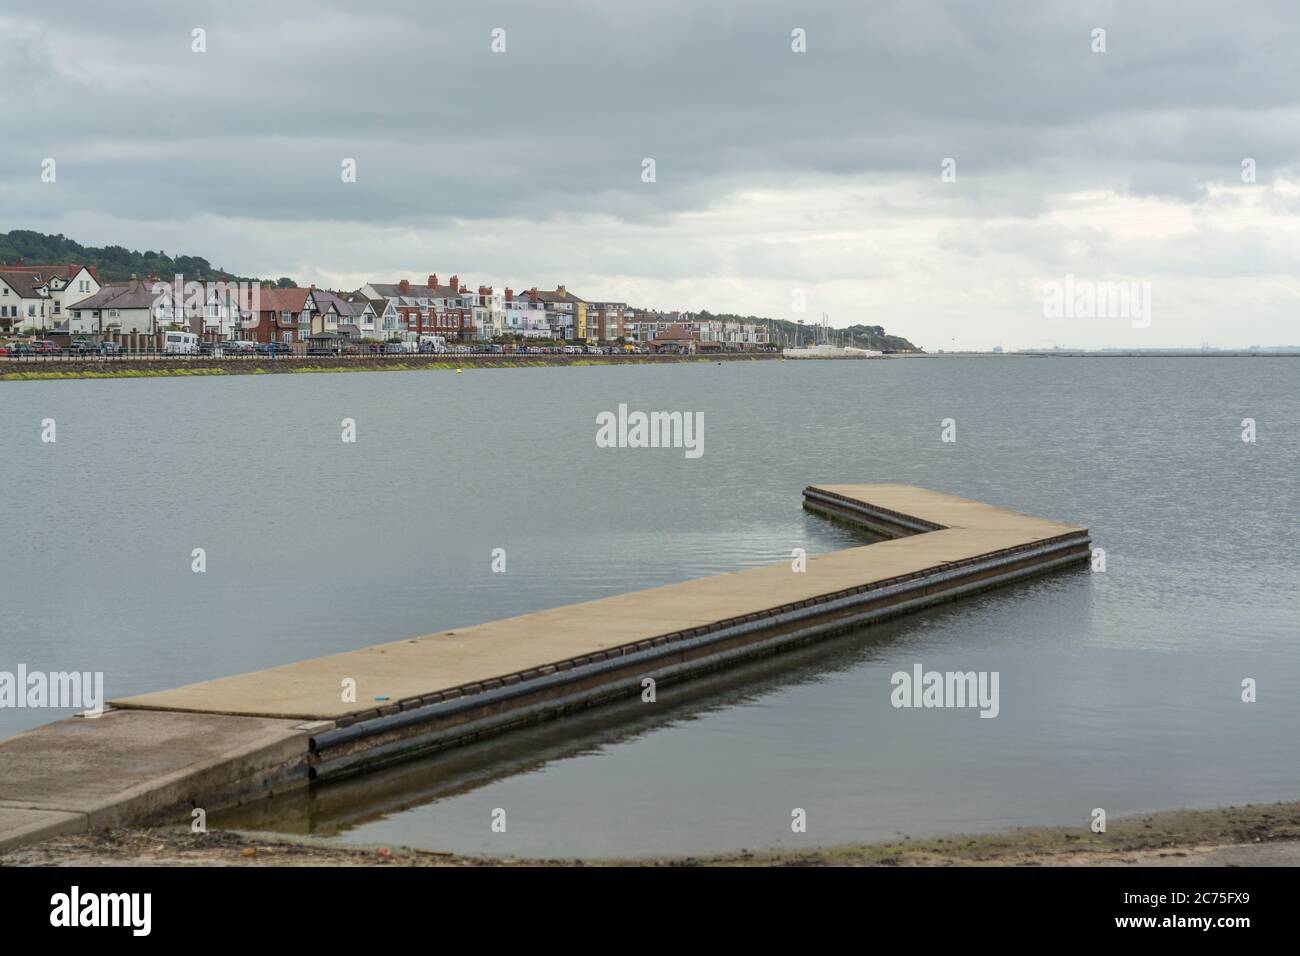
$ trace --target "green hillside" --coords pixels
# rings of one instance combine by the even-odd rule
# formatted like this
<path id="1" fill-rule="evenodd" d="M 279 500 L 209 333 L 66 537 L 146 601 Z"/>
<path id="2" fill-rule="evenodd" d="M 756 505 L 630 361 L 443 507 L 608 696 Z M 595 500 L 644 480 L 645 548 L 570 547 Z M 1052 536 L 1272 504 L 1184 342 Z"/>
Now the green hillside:
<path id="1" fill-rule="evenodd" d="M 246 279 L 251 278 L 231 275 L 202 256 L 170 255 L 161 250 L 140 252 L 119 246 L 87 247 L 62 235 L 50 235 L 30 230 L 14 230 L 7 233 L 0 233 L 0 264 L 14 264 L 19 262 L 48 264 L 71 263 L 94 266 L 101 282 L 125 281 L 133 274 L 143 278 L 154 274 L 163 279 L 180 273 L 189 279 L 202 280 L 226 275 L 229 279 Z M 287 278 L 281 284 L 293 284 Z"/>
<path id="2" fill-rule="evenodd" d="M 844 329 L 834 328 L 830 330 L 832 340 L 836 344 L 882 351 L 920 351 L 907 339 L 901 336 L 887 333 L 882 326 L 857 324 Z M 811 344 L 814 329 L 808 325 L 801 325 L 792 321 L 755 316 L 743 316 L 732 314 L 715 314 L 703 310 L 700 317 L 734 321 L 770 323 L 773 333 L 773 345 Z"/>

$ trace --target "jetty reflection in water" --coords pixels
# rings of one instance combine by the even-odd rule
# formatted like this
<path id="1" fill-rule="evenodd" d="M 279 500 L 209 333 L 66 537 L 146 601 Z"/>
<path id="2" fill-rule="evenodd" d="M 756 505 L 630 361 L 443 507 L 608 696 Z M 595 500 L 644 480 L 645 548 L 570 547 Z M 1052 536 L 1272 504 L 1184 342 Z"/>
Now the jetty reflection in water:
<path id="1" fill-rule="evenodd" d="M 543 771 L 549 764 L 590 755 L 635 739 L 800 686 L 821 683 L 836 675 L 880 664 L 887 650 L 935 627 L 955 626 L 967 611 L 960 603 L 943 605 L 683 682 L 658 685 L 656 703 L 645 703 L 638 697 L 628 698 L 336 782 L 321 783 L 210 817 L 213 827 L 344 838 L 367 825 L 423 808 L 434 828 L 414 827 L 405 842 L 433 851 L 450 848 L 437 840 L 437 803 L 513 777 Z M 1014 600 L 1015 590 L 1036 587 L 1051 578 L 1077 578 L 1086 573 L 1067 568 L 1012 587 L 1003 595 L 993 591 L 965 600 L 980 603 Z"/>

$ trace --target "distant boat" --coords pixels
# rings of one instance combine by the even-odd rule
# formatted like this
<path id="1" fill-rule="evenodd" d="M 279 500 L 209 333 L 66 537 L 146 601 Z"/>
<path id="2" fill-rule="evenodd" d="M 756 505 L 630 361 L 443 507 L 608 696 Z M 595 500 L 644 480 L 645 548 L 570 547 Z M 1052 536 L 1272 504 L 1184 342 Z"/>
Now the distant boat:
<path id="1" fill-rule="evenodd" d="M 832 359 L 882 357 L 883 352 L 849 346 L 838 346 L 830 343 L 831 332 L 827 315 L 823 314 L 821 322 L 812 327 L 813 344 L 806 346 L 799 346 L 787 347 L 782 350 L 783 357 L 799 359 Z M 822 339 L 820 343 L 816 342 L 819 332 Z"/>
<path id="2" fill-rule="evenodd" d="M 785 358 L 806 359 L 835 359 L 879 357 L 884 353 L 877 351 L 853 347 L 844 347 L 832 345 L 828 343 L 822 343 L 810 346 L 784 348 L 782 353 Z"/>

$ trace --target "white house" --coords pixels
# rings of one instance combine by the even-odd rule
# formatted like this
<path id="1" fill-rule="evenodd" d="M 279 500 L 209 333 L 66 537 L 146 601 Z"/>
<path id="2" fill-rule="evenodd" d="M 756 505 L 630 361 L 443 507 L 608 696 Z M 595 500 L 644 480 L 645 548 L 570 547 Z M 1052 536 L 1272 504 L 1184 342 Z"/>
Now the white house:
<path id="1" fill-rule="evenodd" d="M 71 305 L 99 291 L 101 287 L 94 268 L 71 264 L 0 266 L 0 331 L 27 330 L 41 332 L 57 328 L 68 318 Z"/>
<path id="2" fill-rule="evenodd" d="M 480 285 L 476 295 L 470 295 L 473 327 L 479 340 L 489 340 L 506 331 L 506 323 L 503 293 L 495 291 L 493 287 Z"/>
<path id="3" fill-rule="evenodd" d="M 69 310 L 69 329 L 89 333 L 104 333 L 110 331 L 125 333 L 150 333 L 175 321 L 183 321 L 172 314 L 172 304 L 153 290 L 153 283 L 133 277 L 128 282 L 106 284 L 96 293 L 75 303 Z"/>
<path id="4" fill-rule="evenodd" d="M 354 293 L 334 300 L 340 314 L 338 331 L 352 339 L 364 339 L 376 337 L 376 311 L 373 303 L 361 295 Z"/>
<path id="5" fill-rule="evenodd" d="M 504 331 L 513 334 L 522 335 L 529 338 L 549 338 L 552 334 L 549 318 L 545 306 L 540 302 L 526 296 L 516 297 L 513 289 L 507 288 L 504 293 L 503 306 Z"/>

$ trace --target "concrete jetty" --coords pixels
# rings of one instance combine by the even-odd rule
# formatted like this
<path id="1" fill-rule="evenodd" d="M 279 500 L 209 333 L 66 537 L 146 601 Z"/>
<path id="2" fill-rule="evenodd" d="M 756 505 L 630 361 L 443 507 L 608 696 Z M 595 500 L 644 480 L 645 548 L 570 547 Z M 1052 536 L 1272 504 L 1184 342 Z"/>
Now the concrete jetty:
<path id="1" fill-rule="evenodd" d="M 891 539 L 808 558 L 803 572 L 788 563 L 702 578 L 118 700 L 98 719 L 67 719 L 0 742 L 0 849 L 62 833 L 189 816 L 192 807 L 215 811 L 321 780 L 350 775 L 620 697 L 641 694 L 645 679 L 667 683 L 1089 559 L 1088 529 L 906 485 L 812 485 L 804 490 L 804 508 L 867 529 Z"/>

